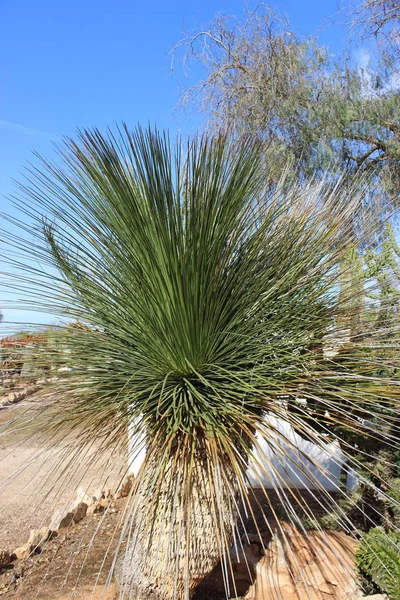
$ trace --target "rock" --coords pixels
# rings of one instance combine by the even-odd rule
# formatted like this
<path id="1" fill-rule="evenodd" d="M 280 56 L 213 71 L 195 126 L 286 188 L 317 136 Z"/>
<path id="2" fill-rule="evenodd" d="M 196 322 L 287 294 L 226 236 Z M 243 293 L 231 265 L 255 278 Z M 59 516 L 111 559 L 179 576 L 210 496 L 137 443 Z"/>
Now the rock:
<path id="1" fill-rule="evenodd" d="M 84 502 L 77 502 L 73 507 L 71 511 L 72 516 L 73 520 L 74 523 L 78 523 L 80 521 L 86 516 L 88 508 L 88 504 Z"/>
<path id="2" fill-rule="evenodd" d="M 254 579 L 245 596 L 246 600 L 272 600 L 278 597 L 288 600 L 297 600 L 304 597 L 314 600 L 355 600 L 360 596 L 354 569 L 355 565 L 354 553 L 358 545 L 352 538 L 341 532 L 309 532 L 305 534 L 284 522 L 279 530 L 275 532 L 265 554 L 257 555 L 255 540 L 244 550 L 248 563 L 253 565 L 255 573 Z"/>
<path id="3" fill-rule="evenodd" d="M 74 516 L 71 510 L 66 513 L 58 512 L 53 517 L 50 527 L 53 530 L 58 530 L 66 528 L 74 524 Z"/>
<path id="4" fill-rule="evenodd" d="M 88 507 L 87 512 L 87 516 L 91 516 L 99 513 L 104 512 L 105 508 L 98 502 L 96 502 Z"/>
<path id="5" fill-rule="evenodd" d="M 0 568 L 3 566 L 10 564 L 12 562 L 12 558 L 10 554 L 6 551 L 0 550 Z"/>
<path id="6" fill-rule="evenodd" d="M 97 504 L 101 509 L 107 509 L 111 504 L 111 498 L 107 499 L 108 498 L 100 498 L 100 499 Z"/>
<path id="7" fill-rule="evenodd" d="M 24 559 L 28 557 L 32 552 L 34 548 L 31 544 L 27 543 L 26 544 L 16 549 L 15 549 L 13 554 L 15 555 L 17 559 Z"/>
<path id="8" fill-rule="evenodd" d="M 65 513 L 61 511 L 54 513 L 50 526 L 51 530 L 58 530 L 66 528 L 82 520 L 87 514 L 88 504 L 84 502 L 80 501 L 75 501 L 72 507 Z"/>
<path id="9" fill-rule="evenodd" d="M 103 499 L 105 499 L 109 500 L 113 499 L 113 494 L 111 489 L 109 488 L 105 489 L 99 489 L 95 494 L 96 499 L 99 501 Z"/>
<path id="10" fill-rule="evenodd" d="M 55 532 L 47 527 L 42 528 L 37 530 L 31 530 L 30 535 L 27 543 L 31 545 L 35 548 L 39 546 L 40 544 L 44 543 L 50 539 L 54 536 Z"/>
<path id="11" fill-rule="evenodd" d="M 70 526 L 74 523 L 74 518 L 73 513 L 69 510 L 60 521 L 57 529 L 61 529 L 66 528 Z"/>
<path id="12" fill-rule="evenodd" d="M 117 499 L 127 497 L 131 491 L 133 487 L 134 481 L 134 475 L 130 474 L 125 477 L 117 491 L 115 497 Z"/>
<path id="13" fill-rule="evenodd" d="M 85 503 L 89 506 L 93 504 L 97 501 L 97 497 L 89 495 L 83 488 L 78 488 L 77 492 L 76 493 L 76 503 L 84 502 Z"/>

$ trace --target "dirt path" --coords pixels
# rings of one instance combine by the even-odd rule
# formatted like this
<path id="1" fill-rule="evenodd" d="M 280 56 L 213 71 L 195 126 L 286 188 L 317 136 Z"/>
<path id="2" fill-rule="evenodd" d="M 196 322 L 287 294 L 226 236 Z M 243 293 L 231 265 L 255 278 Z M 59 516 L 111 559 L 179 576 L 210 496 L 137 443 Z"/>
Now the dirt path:
<path id="1" fill-rule="evenodd" d="M 49 447 L 49 440 L 40 435 L 40 424 L 34 424 L 35 432 L 31 426 L 28 432 L 18 427 L 12 434 L 2 435 L 2 425 L 10 419 L 20 419 L 36 408 L 38 399 L 34 397 L 27 402 L 22 402 L 17 406 L 6 408 L 0 411 L 0 549 L 12 550 L 28 541 L 30 529 L 48 526 L 55 511 L 69 505 L 76 495 L 76 490 L 80 487 L 93 493 L 99 489 L 115 486 L 123 475 L 126 467 L 126 458 L 123 453 L 111 456 L 98 456 L 96 445 L 80 454 L 71 452 L 71 448 L 65 449 L 62 444 Z"/>
<path id="2" fill-rule="evenodd" d="M 113 584 L 108 588 L 104 588 L 118 539 L 118 525 L 123 501 L 118 500 L 114 512 L 100 513 L 84 519 L 78 524 L 63 532 L 43 546 L 42 552 L 22 561 L 16 561 L 9 570 L 0 571 L 0 600 L 101 600 L 113 600 L 118 597 L 116 588 Z M 105 557 L 107 547 L 109 551 Z"/>

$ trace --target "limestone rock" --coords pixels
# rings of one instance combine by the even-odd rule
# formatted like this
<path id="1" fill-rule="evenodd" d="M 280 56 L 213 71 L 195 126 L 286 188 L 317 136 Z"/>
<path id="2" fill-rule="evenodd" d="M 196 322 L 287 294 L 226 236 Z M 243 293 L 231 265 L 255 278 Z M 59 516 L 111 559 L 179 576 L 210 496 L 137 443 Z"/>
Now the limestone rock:
<path id="1" fill-rule="evenodd" d="M 53 530 L 58 530 L 66 528 L 74 524 L 74 516 L 71 510 L 66 513 L 60 512 L 54 514 L 50 527 Z"/>
<path id="2" fill-rule="evenodd" d="M 87 514 L 88 504 L 84 502 L 80 501 L 75 501 L 71 508 L 67 512 L 59 511 L 54 514 L 51 522 L 50 527 L 53 530 L 58 530 L 66 528 L 82 520 Z"/>
<path id="3" fill-rule="evenodd" d="M 6 551 L 2 550 L 0 550 L 0 568 L 3 566 L 8 565 L 11 561 L 12 563 L 12 559 L 11 554 Z"/>
<path id="4" fill-rule="evenodd" d="M 90 516 L 103 512 L 104 512 L 105 508 L 98 502 L 96 502 L 88 507 L 87 511 L 87 515 Z"/>
<path id="5" fill-rule="evenodd" d="M 47 527 L 42 528 L 37 530 L 31 530 L 30 535 L 28 540 L 28 544 L 35 548 L 39 546 L 40 544 L 44 543 L 54 536 L 55 532 Z"/>
<path id="6" fill-rule="evenodd" d="M 96 502 L 97 500 L 96 496 L 90 495 L 87 492 L 87 491 L 80 487 L 77 491 L 76 494 L 76 504 L 81 502 L 85 503 L 89 506 Z"/>
<path id="7" fill-rule="evenodd" d="M 78 523 L 80 521 L 86 516 L 88 508 L 88 504 L 84 502 L 77 502 L 73 507 L 71 511 L 72 516 L 73 520 L 74 523 Z"/>
<path id="8" fill-rule="evenodd" d="M 16 559 L 24 559 L 28 557 L 32 552 L 34 548 L 31 544 L 27 543 L 26 544 L 22 546 L 15 549 L 13 554 L 18 558 Z"/>
<path id="9" fill-rule="evenodd" d="M 131 473 L 130 475 L 126 476 L 122 482 L 116 493 L 115 498 L 117 499 L 127 497 L 131 491 L 133 487 L 134 481 L 134 477 Z"/>

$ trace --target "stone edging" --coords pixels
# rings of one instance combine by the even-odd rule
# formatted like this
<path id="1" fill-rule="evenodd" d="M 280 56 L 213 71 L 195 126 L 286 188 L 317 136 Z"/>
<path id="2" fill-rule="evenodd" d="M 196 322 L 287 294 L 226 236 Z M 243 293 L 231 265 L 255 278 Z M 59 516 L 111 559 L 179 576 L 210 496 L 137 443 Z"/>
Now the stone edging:
<path id="1" fill-rule="evenodd" d="M 127 475 L 121 483 L 114 495 L 110 489 L 97 492 L 97 494 L 92 496 L 82 489 L 78 489 L 75 500 L 67 511 L 57 511 L 53 516 L 49 527 L 43 527 L 39 529 L 31 530 L 29 538 L 26 544 L 17 548 L 12 552 L 0 550 L 0 570 L 16 560 L 25 559 L 37 552 L 40 552 L 42 545 L 55 537 L 64 530 L 74 525 L 87 516 L 102 512 L 111 507 L 113 501 L 128 496 L 133 486 L 134 479 L 133 475 Z"/>
<path id="2" fill-rule="evenodd" d="M 0 408 L 6 407 L 12 404 L 16 404 L 24 399 L 40 390 L 45 384 L 52 383 L 58 380 L 58 377 L 54 377 L 50 378 L 44 379 L 39 379 L 35 382 L 25 387 L 20 390 L 6 394 L 0 397 Z"/>

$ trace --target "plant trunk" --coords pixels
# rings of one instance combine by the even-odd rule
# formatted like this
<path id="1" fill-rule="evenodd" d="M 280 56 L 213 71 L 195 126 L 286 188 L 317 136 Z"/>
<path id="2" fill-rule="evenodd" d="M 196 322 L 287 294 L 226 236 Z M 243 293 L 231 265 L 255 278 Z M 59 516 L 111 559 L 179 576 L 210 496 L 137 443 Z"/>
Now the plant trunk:
<path id="1" fill-rule="evenodd" d="M 238 513 L 239 484 L 233 468 L 227 458 L 224 463 L 212 461 L 203 444 L 201 448 L 196 448 L 193 458 L 187 453 L 182 460 L 182 452 L 176 453 L 166 461 L 164 457 L 155 457 L 147 461 L 135 496 L 132 520 L 133 524 L 132 531 L 128 538 L 126 551 L 117 568 L 117 575 L 121 588 L 120 598 L 132 600 L 189 600 L 199 582 L 209 573 L 224 556 L 229 557 L 229 549 L 232 544 Z M 164 460 L 166 465 L 160 468 Z"/>

